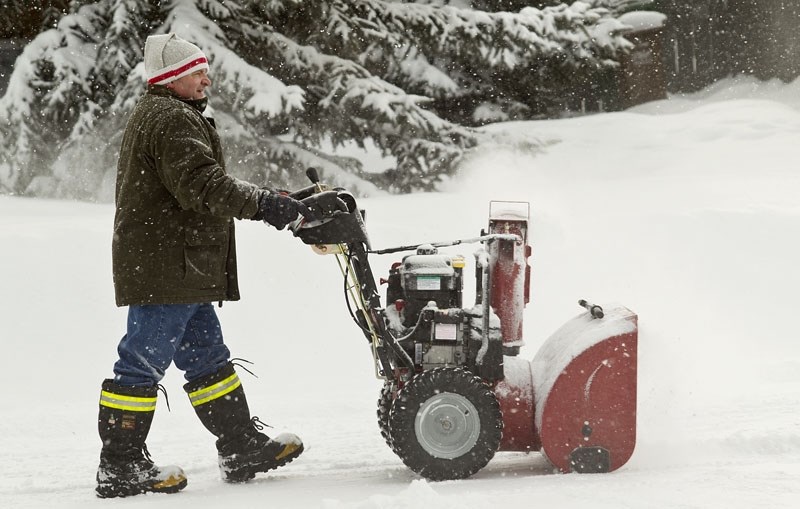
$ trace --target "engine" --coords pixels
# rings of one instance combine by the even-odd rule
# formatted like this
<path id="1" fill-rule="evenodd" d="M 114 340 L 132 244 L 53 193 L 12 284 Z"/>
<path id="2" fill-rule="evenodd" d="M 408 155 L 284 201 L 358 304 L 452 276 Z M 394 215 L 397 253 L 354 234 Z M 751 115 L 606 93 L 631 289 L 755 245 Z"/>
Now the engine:
<path id="1" fill-rule="evenodd" d="M 463 272 L 465 265 L 464 256 L 441 254 L 432 245 L 421 245 L 414 254 L 408 255 L 390 269 L 387 292 L 387 327 L 413 360 L 416 367 L 422 371 L 445 366 L 465 366 L 474 372 L 481 372 L 484 356 L 484 316 L 483 306 L 479 303 L 470 309 L 463 309 Z M 489 321 L 489 341 L 501 341 L 499 319 L 493 314 Z M 481 283 L 478 279 L 479 296 Z M 482 271 L 476 270 L 476 277 Z"/>

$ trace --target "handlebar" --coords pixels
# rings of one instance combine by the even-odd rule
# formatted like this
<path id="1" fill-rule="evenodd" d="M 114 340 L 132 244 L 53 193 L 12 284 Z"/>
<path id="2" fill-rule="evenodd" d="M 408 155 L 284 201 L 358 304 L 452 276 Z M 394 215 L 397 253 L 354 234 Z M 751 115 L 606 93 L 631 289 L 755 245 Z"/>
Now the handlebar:
<path id="1" fill-rule="evenodd" d="M 309 167 L 306 171 L 306 175 L 312 183 L 312 185 L 290 193 L 289 196 L 298 200 L 303 200 L 322 190 L 322 187 L 319 183 L 320 181 L 317 169 L 313 167 Z"/>

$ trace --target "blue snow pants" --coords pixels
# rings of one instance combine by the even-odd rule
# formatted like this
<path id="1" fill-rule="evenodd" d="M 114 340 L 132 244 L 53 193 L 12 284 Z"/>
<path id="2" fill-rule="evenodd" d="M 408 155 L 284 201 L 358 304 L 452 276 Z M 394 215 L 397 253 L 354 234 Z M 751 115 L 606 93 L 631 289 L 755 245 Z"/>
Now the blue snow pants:
<path id="1" fill-rule="evenodd" d="M 119 360 L 114 364 L 115 383 L 124 386 L 151 386 L 159 382 L 172 362 L 183 372 L 186 380 L 191 381 L 216 372 L 227 364 L 231 354 L 224 343 L 220 325 L 213 304 L 208 303 L 161 305 L 137 305 L 128 307 L 127 332 L 120 342 L 118 348 Z"/>

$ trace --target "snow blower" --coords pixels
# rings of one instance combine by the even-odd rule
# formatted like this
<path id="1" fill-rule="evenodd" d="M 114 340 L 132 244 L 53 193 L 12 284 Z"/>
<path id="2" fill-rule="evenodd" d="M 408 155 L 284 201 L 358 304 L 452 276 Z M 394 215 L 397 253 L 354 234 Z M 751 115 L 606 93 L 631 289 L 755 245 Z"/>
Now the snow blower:
<path id="1" fill-rule="evenodd" d="M 387 444 L 411 470 L 432 481 L 466 478 L 483 468 L 498 451 L 539 451 L 561 472 L 597 473 L 614 471 L 626 463 L 633 453 L 636 435 L 637 342 L 638 334 L 637 315 L 623 306 L 606 310 L 582 299 L 578 302 L 586 310 L 565 324 L 544 343 L 531 362 L 518 356 L 523 342 L 523 309 L 529 301 L 531 248 L 528 243 L 529 205 L 523 202 L 491 202 L 487 230 L 474 238 L 377 250 L 371 249 L 362 212 L 350 192 L 321 185 L 315 169 L 308 170 L 312 185 L 293 194 L 322 217 L 314 221 L 299 220 L 290 226 L 292 233 L 319 253 L 335 255 L 344 277 L 345 298 L 351 315 L 372 348 L 377 376 L 385 382 L 378 401 L 378 425 Z M 482 244 L 475 253 L 476 303 L 467 308 L 462 301 L 465 258 L 439 253 L 440 248 L 469 242 Z M 396 253 L 412 251 L 392 266 L 386 279 L 386 303 L 383 307 L 367 255 Z"/>

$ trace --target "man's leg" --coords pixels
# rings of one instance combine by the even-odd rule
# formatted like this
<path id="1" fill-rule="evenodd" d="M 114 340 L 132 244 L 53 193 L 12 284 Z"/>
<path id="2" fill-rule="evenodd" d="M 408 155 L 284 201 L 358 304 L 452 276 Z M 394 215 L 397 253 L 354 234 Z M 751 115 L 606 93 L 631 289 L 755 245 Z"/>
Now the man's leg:
<path id="1" fill-rule="evenodd" d="M 224 342 L 220 324 L 212 303 L 199 304 L 196 310 L 187 322 L 183 336 L 174 353 L 174 361 L 176 366 L 185 373 L 186 380 L 190 382 L 201 377 L 217 372 L 227 364 L 230 357 L 230 352 Z"/>
<path id="2" fill-rule="evenodd" d="M 100 498 L 123 497 L 149 492 L 164 493 L 174 493 L 184 488 L 188 482 L 182 468 L 175 466 L 160 467 L 154 464 L 147 451 L 145 443 L 155 411 L 157 396 L 156 386 L 142 387 L 120 386 L 110 379 L 103 381 L 99 405 L 98 430 L 103 444 L 96 479 L 97 483 L 96 492 Z"/>
<path id="3" fill-rule="evenodd" d="M 201 306 L 200 304 L 181 304 L 179 305 L 146 305 L 129 307 L 127 327 L 127 333 L 120 342 L 118 348 L 119 360 L 114 364 L 115 382 L 124 386 L 154 386 L 164 377 L 166 370 L 172 362 L 183 339 L 188 325 Z"/>
<path id="4" fill-rule="evenodd" d="M 257 472 L 264 472 L 287 464 L 303 452 L 303 442 L 295 435 L 286 432 L 273 439 L 260 432 L 261 427 L 256 418 L 252 418 L 242 385 L 232 363 L 228 361 L 230 354 L 224 344 L 218 320 L 212 305 L 203 305 L 189 323 L 183 340 L 175 355 L 175 365 L 186 372 L 185 376 L 188 382 L 184 387 L 199 418 L 206 428 L 217 437 L 218 461 L 223 478 L 232 482 L 241 482 L 253 478 Z"/>
<path id="5" fill-rule="evenodd" d="M 97 495 L 104 498 L 129 496 L 149 492 L 173 493 L 183 489 L 188 484 L 184 473 L 178 466 L 159 467 L 154 464 L 147 450 L 145 443 L 155 411 L 157 396 L 157 384 L 163 377 L 183 336 L 186 324 L 196 309 L 196 305 L 159 306 L 130 306 L 128 316 L 128 328 L 118 347 L 119 358 L 114 367 L 115 378 L 103 381 L 99 405 L 98 428 L 102 446 L 97 476 Z"/>

